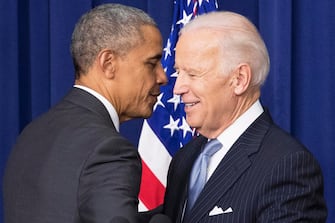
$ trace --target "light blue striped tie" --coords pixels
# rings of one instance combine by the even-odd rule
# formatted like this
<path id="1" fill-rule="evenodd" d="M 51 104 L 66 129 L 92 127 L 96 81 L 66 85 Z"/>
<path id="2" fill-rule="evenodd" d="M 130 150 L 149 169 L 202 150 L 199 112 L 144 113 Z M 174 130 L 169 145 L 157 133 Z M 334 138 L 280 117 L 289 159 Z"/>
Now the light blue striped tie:
<path id="1" fill-rule="evenodd" d="M 203 150 L 198 157 L 195 162 L 193 166 L 190 178 L 189 187 L 188 197 L 187 210 L 190 210 L 193 206 L 196 200 L 203 188 L 206 182 L 207 174 L 207 170 L 208 164 L 210 157 L 222 147 L 222 144 L 216 139 L 211 139 L 205 146 Z"/>

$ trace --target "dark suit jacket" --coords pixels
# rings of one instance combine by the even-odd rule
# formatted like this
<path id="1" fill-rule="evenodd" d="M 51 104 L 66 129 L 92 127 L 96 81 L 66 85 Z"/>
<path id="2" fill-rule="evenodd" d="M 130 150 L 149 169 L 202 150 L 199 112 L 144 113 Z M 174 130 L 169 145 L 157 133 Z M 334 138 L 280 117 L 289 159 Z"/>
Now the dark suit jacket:
<path id="1" fill-rule="evenodd" d="M 325 222 L 327 212 L 323 196 L 323 177 L 318 163 L 308 151 L 298 142 L 274 124 L 268 113 L 264 112 L 242 135 L 227 153 L 203 189 L 191 211 L 184 216 L 184 223 L 211 222 L 238 223 L 261 222 L 267 223 L 280 222 Z M 175 156 L 172 161 L 169 169 L 167 187 L 163 210 L 174 222 L 181 222 L 183 209 L 187 195 L 189 176 L 192 166 L 202 147 L 208 140 L 200 136 L 181 149 Z M 215 206 L 223 211 L 231 209 L 230 213 L 219 214 L 211 216 L 209 214 Z"/>
<path id="2" fill-rule="evenodd" d="M 107 111 L 102 103 L 90 94 L 80 89 L 74 88 L 62 101 L 45 114 L 28 125 L 19 137 L 7 164 L 4 181 L 4 209 L 5 223 L 82 223 L 87 222 L 94 223 L 110 223 L 117 216 L 123 216 L 131 223 L 137 222 L 138 195 L 141 175 L 141 162 L 136 148 L 117 132 Z"/>

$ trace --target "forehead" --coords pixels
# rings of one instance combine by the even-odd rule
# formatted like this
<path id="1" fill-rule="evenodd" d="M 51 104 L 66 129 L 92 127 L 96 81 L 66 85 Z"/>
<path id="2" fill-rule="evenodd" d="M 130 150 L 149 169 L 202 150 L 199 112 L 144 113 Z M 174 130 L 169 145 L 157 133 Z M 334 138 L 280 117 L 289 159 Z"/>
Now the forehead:
<path id="1" fill-rule="evenodd" d="M 209 42 L 210 44 L 210 40 L 212 40 L 214 36 L 211 34 L 213 34 L 212 31 L 211 31 L 207 29 L 197 29 L 197 30 L 185 32 L 181 35 L 180 36 L 178 40 L 177 45 L 183 45 L 190 42 L 193 43 L 197 42 L 196 43 L 196 45 L 208 45 Z"/>
<path id="2" fill-rule="evenodd" d="M 161 43 L 162 41 L 161 33 L 160 32 L 157 27 L 150 25 L 144 25 L 139 29 L 141 29 L 144 40 L 144 41 L 148 42 L 152 42 L 150 41 Z"/>
<path id="3" fill-rule="evenodd" d="M 141 28 L 143 38 L 140 38 L 140 42 L 131 50 L 129 54 L 139 54 L 148 57 L 152 56 L 161 55 L 162 51 L 162 38 L 160 32 L 156 27 L 149 25 L 143 25 Z M 137 58 L 140 59 L 142 58 Z"/>
<path id="4" fill-rule="evenodd" d="M 201 63 L 202 64 L 206 63 L 208 66 L 208 62 L 215 61 L 218 56 L 219 50 L 219 46 L 217 40 L 208 32 L 204 31 L 200 31 L 195 34 L 190 32 L 184 34 L 180 36 L 176 46 L 176 67 L 183 66 L 196 66 Z"/>
<path id="5" fill-rule="evenodd" d="M 139 44 L 140 46 L 138 47 L 145 46 L 146 48 L 146 50 L 155 50 L 153 51 L 161 50 L 162 46 L 162 37 L 160 32 L 157 27 L 146 25 L 145 25 L 141 27 L 141 29 L 143 37 L 143 42 Z"/>

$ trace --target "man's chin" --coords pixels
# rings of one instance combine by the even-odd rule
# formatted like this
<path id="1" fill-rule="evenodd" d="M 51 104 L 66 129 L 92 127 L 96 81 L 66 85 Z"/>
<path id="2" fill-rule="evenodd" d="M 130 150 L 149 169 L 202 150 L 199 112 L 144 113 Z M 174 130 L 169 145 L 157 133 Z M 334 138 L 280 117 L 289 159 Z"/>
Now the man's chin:
<path id="1" fill-rule="evenodd" d="M 153 110 L 152 109 L 144 112 L 143 113 L 141 117 L 145 119 L 150 118 L 153 113 Z"/>
<path id="2" fill-rule="evenodd" d="M 196 129 L 198 125 L 197 126 L 195 120 L 190 119 L 186 114 L 186 122 L 192 129 L 195 128 Z"/>
<path id="3" fill-rule="evenodd" d="M 143 115 L 142 117 L 143 119 L 147 119 L 150 118 L 152 113 L 148 115 Z"/>

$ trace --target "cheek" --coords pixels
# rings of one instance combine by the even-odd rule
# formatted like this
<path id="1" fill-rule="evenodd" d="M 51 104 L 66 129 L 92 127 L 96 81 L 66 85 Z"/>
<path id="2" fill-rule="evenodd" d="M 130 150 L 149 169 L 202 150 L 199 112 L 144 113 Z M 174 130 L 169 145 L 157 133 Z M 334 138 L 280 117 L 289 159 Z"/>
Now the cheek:
<path id="1" fill-rule="evenodd" d="M 203 99 L 202 99 L 204 103 L 203 104 L 203 114 L 206 118 L 206 120 L 212 121 L 216 120 L 218 116 L 221 116 L 224 112 L 227 106 L 229 106 L 229 103 L 231 95 L 224 89 L 222 85 L 220 86 L 214 84 L 212 87 L 208 87 L 207 89 L 209 89 L 204 95 Z"/>
<path id="2" fill-rule="evenodd" d="M 152 104 L 154 99 L 151 95 L 152 90 L 153 86 L 152 81 L 148 79 L 143 78 L 141 79 L 137 79 L 135 83 L 135 80 L 133 83 L 133 87 L 132 91 L 135 96 L 135 98 L 133 102 L 131 103 L 136 103 L 138 107 L 147 107 Z"/>
<path id="3" fill-rule="evenodd" d="M 143 75 L 145 74 L 141 71 L 129 71 L 132 72 L 131 78 L 128 81 L 128 90 L 138 95 L 142 95 L 148 92 L 149 86 L 150 86 L 152 81 L 147 78 L 147 75 Z"/>

